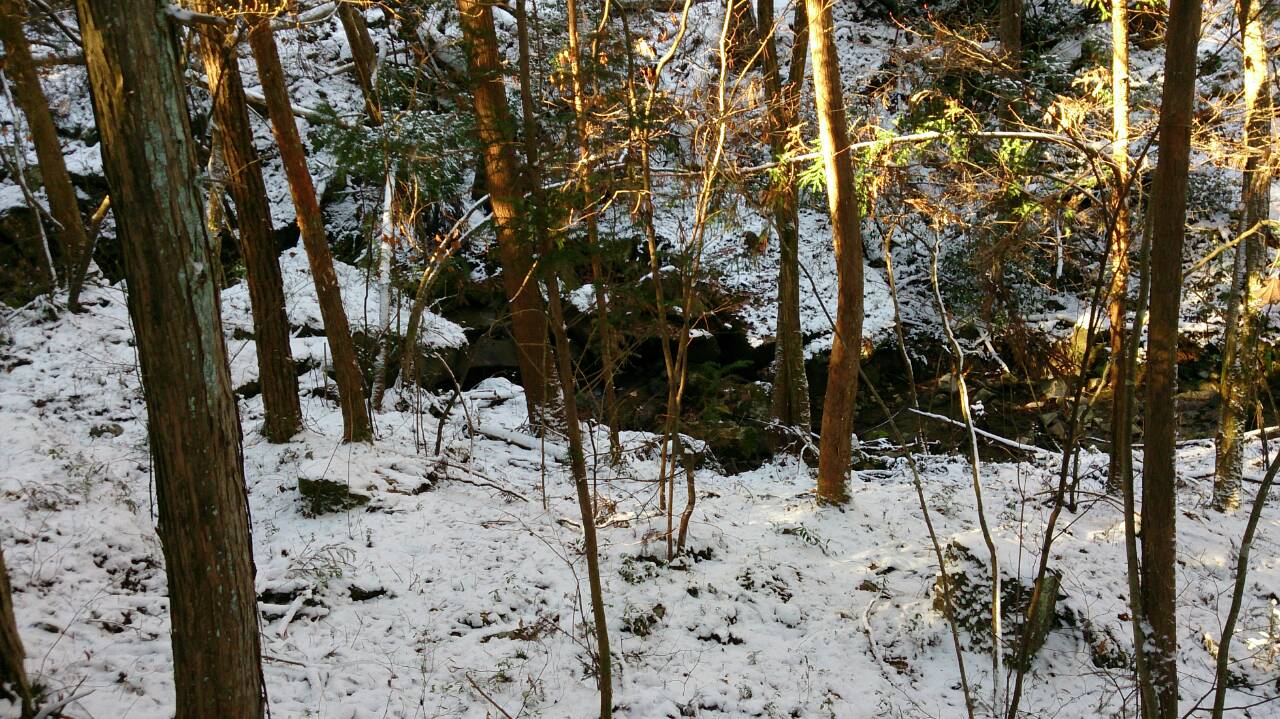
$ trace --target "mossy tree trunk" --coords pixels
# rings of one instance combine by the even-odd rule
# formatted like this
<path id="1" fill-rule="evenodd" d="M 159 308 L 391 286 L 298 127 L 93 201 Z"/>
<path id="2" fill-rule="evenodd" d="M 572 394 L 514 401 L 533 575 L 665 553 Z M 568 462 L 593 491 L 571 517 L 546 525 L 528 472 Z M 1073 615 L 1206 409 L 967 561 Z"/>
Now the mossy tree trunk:
<path id="1" fill-rule="evenodd" d="M 772 391 L 773 415 L 779 424 L 796 430 L 806 440 L 797 443 L 801 448 L 806 444 L 811 428 L 808 381 L 805 372 L 799 302 L 800 294 L 798 248 L 799 234 L 797 185 L 793 167 L 789 164 L 783 168 L 770 203 L 773 224 L 777 234 L 780 254 L 775 359 L 776 370 Z M 758 0 L 757 25 L 763 35 L 762 63 L 769 113 L 769 145 L 774 161 L 786 156 L 790 135 L 797 130 L 800 97 L 806 61 L 808 32 L 804 2 L 796 3 L 793 24 L 794 39 L 787 79 L 782 80 L 774 32 L 774 0 Z"/>
<path id="2" fill-rule="evenodd" d="M 129 310 L 135 333 L 147 408 L 149 438 L 159 514 L 158 529 L 166 561 L 178 719 L 259 718 L 265 716 L 257 606 L 239 422 L 231 386 L 219 304 L 197 185 L 198 175 L 176 42 L 162 5 L 154 0 L 78 0 L 77 8 L 103 159 L 122 249 Z"/>
<path id="3" fill-rule="evenodd" d="M 1245 236 L 1236 250 L 1227 317 L 1225 349 L 1220 385 L 1221 411 L 1217 433 L 1213 507 L 1219 511 L 1232 511 L 1239 506 L 1243 457 L 1242 435 L 1254 406 L 1260 374 L 1258 301 L 1261 294 L 1266 250 L 1271 235 L 1269 197 L 1272 179 L 1273 125 L 1274 108 L 1270 88 L 1263 15 L 1265 5 L 1247 0 L 1237 0 L 1237 15 L 1241 24 L 1245 116 L 1243 146 L 1244 164 L 1240 234 Z"/>

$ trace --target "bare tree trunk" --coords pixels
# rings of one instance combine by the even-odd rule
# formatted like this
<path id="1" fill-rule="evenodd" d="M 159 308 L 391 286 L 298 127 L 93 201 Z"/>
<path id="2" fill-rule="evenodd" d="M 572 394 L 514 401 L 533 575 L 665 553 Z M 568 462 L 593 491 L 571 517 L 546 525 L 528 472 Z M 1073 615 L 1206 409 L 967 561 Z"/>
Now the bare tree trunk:
<path id="1" fill-rule="evenodd" d="M 214 120 L 225 167 L 225 179 L 237 209 L 239 247 L 245 267 L 253 317 L 254 334 L 265 418 L 262 434 L 271 442 L 286 442 L 302 428 L 298 383 L 290 346 L 291 336 L 273 227 L 258 155 L 252 144 L 252 133 L 236 53 L 236 37 L 222 26 L 203 24 L 199 27 L 200 49 L 213 101 Z M 201 0 L 193 5 L 197 11 L 213 13 L 219 9 L 216 2 Z"/>
<path id="2" fill-rule="evenodd" d="M 1243 175 L 1241 235 L 1246 237 L 1237 247 L 1226 321 L 1226 341 L 1220 385 L 1221 409 L 1217 434 L 1213 507 L 1221 512 L 1232 511 L 1238 507 L 1243 459 L 1241 437 L 1254 404 L 1261 365 L 1258 342 L 1259 323 L 1256 303 L 1260 293 L 1270 230 L 1269 194 L 1272 180 L 1271 158 L 1274 141 L 1272 127 L 1274 110 L 1270 91 L 1264 23 L 1260 17 L 1263 8 L 1249 0 L 1237 0 L 1237 14 L 1241 22 L 1245 112 L 1244 139 L 1245 166 Z"/>
<path id="3" fill-rule="evenodd" d="M 372 441 L 372 427 L 364 396 L 363 381 L 357 361 L 354 347 L 312 178 L 306 164 L 305 152 L 292 113 L 283 73 L 268 16 L 255 16 L 250 19 L 249 41 L 257 65 L 269 116 L 289 184 L 302 240 L 307 253 L 327 338 L 333 357 L 334 371 L 344 423 L 344 441 Z"/>
<path id="4" fill-rule="evenodd" d="M 261 718 L 264 710 L 257 604 L 239 422 L 231 386 L 217 290 L 210 275 L 209 245 L 197 190 L 197 172 L 176 43 L 161 5 L 153 0 L 78 0 L 77 6 L 105 171 L 113 200 L 147 407 L 149 437 L 159 512 L 158 531 L 166 559 L 178 719 Z"/>
<path id="5" fill-rule="evenodd" d="M 356 76 L 366 103 L 366 109 L 373 124 L 380 125 L 382 121 L 376 86 L 377 52 L 370 35 L 362 10 L 348 0 L 338 0 L 338 14 L 352 52 L 353 62 Z"/>
<path id="6" fill-rule="evenodd" d="M 1253 503 L 1237 553 L 1234 587 L 1230 606 L 1217 649 L 1212 717 L 1220 719 L 1224 716 L 1226 693 L 1228 687 L 1229 651 L 1236 625 L 1243 602 L 1247 581 L 1249 557 L 1253 547 L 1256 530 L 1270 490 L 1280 466 L 1280 454 L 1277 454 L 1270 462 Z"/>
<path id="7" fill-rule="evenodd" d="M 377 341 L 379 349 L 373 370 L 371 397 L 372 409 L 380 411 L 388 380 L 387 376 L 390 354 L 390 329 L 392 296 L 391 275 L 391 262 L 394 249 L 394 218 L 395 166 L 387 168 L 384 185 L 382 223 L 380 227 L 377 260 L 377 278 L 379 299 Z"/>
<path id="8" fill-rule="evenodd" d="M 1112 159 L 1115 166 L 1113 181 L 1114 219 L 1110 244 L 1112 277 L 1109 293 L 1109 344 L 1111 360 L 1110 384 L 1112 400 L 1110 429 L 1113 446 L 1130 433 L 1123 424 L 1128 414 L 1127 402 L 1131 396 L 1125 391 L 1127 364 L 1124 360 L 1127 285 L 1130 270 L 1129 257 L 1129 216 L 1128 207 L 1130 166 L 1129 149 L 1129 82 L 1127 0 L 1110 0 L 1110 23 L 1112 42 L 1111 73 L 1112 105 Z M 1118 463 L 1119 453 L 1112 450 L 1106 488 L 1109 494 L 1119 494 L 1122 488 Z"/>
<path id="9" fill-rule="evenodd" d="M 13 596 L 2 549 L 0 549 L 0 685 L 7 684 L 16 691 L 21 705 L 21 718 L 26 719 L 34 714 L 33 696 L 25 667 L 25 654 L 14 613 Z"/>
<path id="10" fill-rule="evenodd" d="M 609 428 L 610 456 L 615 463 L 621 459 L 621 445 L 619 436 L 614 374 L 616 346 L 610 320 L 606 280 L 600 255 L 600 244 L 597 217 L 597 197 L 593 190 L 592 174 L 594 170 L 591 154 L 586 87 L 583 76 L 576 0 L 566 0 L 568 32 L 568 47 L 573 93 L 573 102 L 578 150 L 578 172 L 581 178 L 582 192 L 588 204 L 583 210 L 582 218 L 586 226 L 591 263 L 601 356 L 605 421 Z"/>
<path id="11" fill-rule="evenodd" d="M 471 76 L 477 132 L 482 145 L 504 283 L 512 314 L 512 331 L 517 347 L 517 358 L 528 405 L 530 422 L 535 426 L 543 424 L 542 409 L 549 397 L 553 373 L 547 350 L 547 323 L 536 281 L 532 278 L 531 243 L 521 241 L 519 230 L 523 215 L 520 173 L 513 146 L 513 124 L 506 104 L 491 6 L 480 0 L 457 0 Z"/>
<path id="12" fill-rule="evenodd" d="M 206 169 L 209 184 L 205 208 L 205 219 L 206 231 L 210 240 L 210 255 L 213 266 L 212 275 L 216 284 L 221 290 L 225 285 L 225 274 L 221 259 L 222 235 L 227 226 L 225 200 L 227 177 L 226 167 L 222 145 L 222 133 L 217 124 L 216 119 L 211 119 L 210 136 L 210 151 Z"/>
<path id="13" fill-rule="evenodd" d="M 1181 262 L 1185 230 L 1190 142 L 1201 12 L 1200 0 L 1171 0 L 1166 41 L 1165 75 L 1159 131 L 1159 154 L 1149 206 L 1152 228 L 1150 317 L 1146 381 L 1144 478 L 1142 490 L 1142 574 L 1143 606 L 1151 632 L 1150 666 L 1157 707 L 1150 707 L 1149 715 L 1161 719 L 1175 719 L 1178 715 L 1177 641 L 1175 608 L 1176 590 L 1176 464 L 1176 360 L 1182 272 Z"/>
<path id="14" fill-rule="evenodd" d="M 599 562 L 594 511 L 585 462 L 585 455 L 580 429 L 570 346 L 566 332 L 558 281 L 553 272 L 546 279 L 552 331 L 555 339 L 560 389 L 570 447 L 570 461 L 583 529 L 584 551 L 587 560 L 590 597 L 597 650 L 596 665 L 600 704 L 599 715 L 601 719 L 609 719 L 612 715 L 612 663 Z"/>
<path id="15" fill-rule="evenodd" d="M 1022 54 L 1022 34 L 1023 0 L 1000 0 L 999 11 L 999 39 L 1010 63 L 1015 67 L 1021 64 Z"/>
<path id="16" fill-rule="evenodd" d="M 771 209 L 779 243 L 780 263 L 779 268 L 775 363 L 777 367 L 772 390 L 773 417 L 784 427 L 796 428 L 802 438 L 796 444 L 801 449 L 807 445 L 811 430 L 808 381 L 805 372 L 799 304 L 798 207 L 796 180 L 792 166 L 783 169 Z M 792 27 L 795 35 L 786 85 L 782 82 L 774 33 L 774 0 L 758 0 L 757 27 L 764 33 L 762 59 L 765 88 L 768 96 L 770 129 L 769 136 L 770 151 L 775 161 L 781 160 L 787 152 L 788 136 L 796 124 L 807 53 L 807 21 L 804 2 L 796 2 Z"/>
<path id="17" fill-rule="evenodd" d="M 861 352 L 863 313 L 863 256 L 860 210 L 849 144 L 831 6 L 822 0 L 806 0 L 816 102 L 838 281 L 838 299 L 822 421 L 817 495 L 820 501 L 839 504 L 848 501 L 847 480 L 851 465 L 853 420 Z"/>
<path id="18" fill-rule="evenodd" d="M 26 12 L 24 0 L 0 0 L 0 39 L 5 49 L 4 70 L 13 83 L 14 99 L 26 118 L 35 148 L 51 214 L 60 226 L 55 231 L 68 288 L 68 306 L 73 311 L 79 311 L 79 295 L 84 275 L 82 257 L 88 243 L 74 188 L 70 179 L 47 100 L 43 92 L 24 31 Z"/>

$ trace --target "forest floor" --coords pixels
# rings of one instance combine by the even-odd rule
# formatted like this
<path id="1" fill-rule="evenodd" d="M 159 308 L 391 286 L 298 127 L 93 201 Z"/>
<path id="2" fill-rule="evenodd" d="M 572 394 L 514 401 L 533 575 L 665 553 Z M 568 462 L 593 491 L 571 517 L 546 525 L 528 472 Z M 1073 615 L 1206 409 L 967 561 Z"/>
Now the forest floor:
<path id="1" fill-rule="evenodd" d="M 301 376 L 307 429 L 288 444 L 268 445 L 258 433 L 262 407 L 257 396 L 241 400 L 267 686 L 273 717 L 500 717 L 555 717 L 593 717 L 595 698 L 577 510 L 561 441 L 529 438 L 520 388 L 498 378 L 478 384 L 440 423 L 427 409 L 444 407 L 446 397 L 390 395 L 373 446 L 340 444 L 340 411 L 326 396 L 327 378 L 314 369 Z M 601 554 L 620 717 L 957 717 L 965 710 L 947 621 L 933 603 L 937 566 L 908 466 L 886 449 L 884 469 L 857 472 L 847 508 L 818 508 L 811 468 L 783 459 L 736 477 L 701 468 L 687 556 L 666 563 L 666 516 L 655 504 L 655 436 L 624 432 L 627 453 L 621 466 L 592 465 L 602 503 Z M 0 542 L 5 546 L 29 671 L 53 698 L 76 696 L 67 717 L 172 717 L 174 699 L 163 557 L 156 533 L 144 406 L 123 292 L 119 286 L 87 290 L 88 313 L 56 315 L 36 303 L 11 315 L 0 351 Z M 1123 656 L 1130 648 L 1121 511 L 1101 490 L 1106 456 L 1088 451 L 1081 456 L 1081 505 L 1058 524 L 1052 558 L 1062 577 L 1059 623 L 1032 665 L 1023 709 L 1034 717 L 1122 716 L 1133 695 Z M 1213 448 L 1203 441 L 1183 443 L 1180 460 L 1178 604 L 1184 712 L 1209 689 L 1213 669 L 1205 638 L 1216 640 L 1230 600 L 1234 555 L 1246 513 L 1225 517 L 1207 509 Z M 1228 694 L 1236 716 L 1276 716 L 1276 593 L 1280 591 L 1280 516 L 1269 508 L 1262 523 L 1233 657 L 1239 685 Z M 982 481 L 1007 587 L 1030 585 L 1059 459 L 1046 451 L 1020 463 L 984 463 Z M 952 454 L 919 454 L 924 494 L 942 546 L 961 545 L 985 562 L 966 459 Z M 235 287 L 223 295 L 236 386 L 253 379 L 253 344 L 234 331 L 248 316 Z M 965 633 L 965 665 L 980 706 L 991 701 L 991 663 L 976 637 Z M 294 324 L 305 327 L 313 300 L 284 258 Z M 323 338 L 299 337 L 293 350 L 298 358 L 323 356 Z M 298 490 L 308 480 L 328 480 L 331 493 L 307 502 Z M 435 343 L 456 342 L 455 325 L 431 317 Z M 1259 447 L 1250 447 L 1248 473 L 1259 475 Z M 603 457 L 607 439 L 598 427 L 590 436 Z M 968 563 L 976 586 L 984 568 Z M 675 505 L 686 502 L 680 480 Z"/>

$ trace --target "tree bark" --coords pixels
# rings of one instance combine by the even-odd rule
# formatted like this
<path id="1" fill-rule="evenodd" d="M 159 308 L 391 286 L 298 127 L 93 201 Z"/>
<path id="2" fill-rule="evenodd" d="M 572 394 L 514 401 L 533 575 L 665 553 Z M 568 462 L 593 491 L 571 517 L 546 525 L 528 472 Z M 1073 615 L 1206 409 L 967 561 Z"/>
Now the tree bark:
<path id="1" fill-rule="evenodd" d="M 1264 23 L 1260 16 L 1264 9 L 1250 0 L 1237 0 L 1237 12 L 1241 25 L 1245 116 L 1243 146 L 1245 160 L 1242 191 L 1242 218 L 1240 234 L 1248 236 L 1237 246 L 1226 323 L 1226 340 L 1220 386 L 1221 410 L 1217 434 L 1213 508 L 1223 512 L 1238 509 L 1243 461 L 1242 435 L 1254 406 L 1261 367 L 1257 300 L 1260 294 L 1266 251 L 1271 233 L 1269 195 L 1272 180 L 1271 163 L 1274 141 L 1272 130 L 1274 108 L 1270 91 Z"/>
<path id="2" fill-rule="evenodd" d="M 547 346 L 547 321 L 537 283 L 532 277 L 531 244 L 520 238 L 523 197 L 520 172 L 513 145 L 513 124 L 506 104 L 491 6 L 481 0 L 457 0 L 472 85 L 477 135 L 482 146 L 504 284 L 511 311 L 512 334 L 517 346 L 517 357 L 531 424 L 542 425 L 542 409 L 549 397 L 554 372 Z"/>
<path id="3" fill-rule="evenodd" d="M 201 53 L 212 97 L 214 121 L 224 164 L 225 181 L 237 209 L 239 248 L 244 262 L 253 316 L 254 334 L 265 418 L 262 433 L 270 442 L 286 442 L 302 429 L 298 383 L 290 345 L 291 336 L 273 227 L 258 155 L 252 144 L 252 134 L 244 91 L 235 51 L 236 37 L 222 26 L 203 24 L 198 29 Z M 193 5 L 198 12 L 216 13 L 219 3 L 208 0 L 201 0 Z"/>
<path id="4" fill-rule="evenodd" d="M 338 0 L 338 14 L 352 52 L 354 70 L 363 95 L 371 122 L 375 125 L 380 125 L 382 120 L 376 87 L 377 50 L 369 33 L 367 24 L 362 11 L 348 0 Z"/>
<path id="5" fill-rule="evenodd" d="M 26 12 L 24 0 L 0 0 L 0 40 L 5 48 L 4 69 L 13 84 L 15 102 L 26 118 L 36 152 L 51 214 L 61 227 L 55 229 L 64 276 L 67 282 L 69 309 L 79 311 L 79 297 L 84 275 L 81 258 L 88 245 L 83 221 L 46 97 L 43 92 L 24 31 Z"/>
<path id="6" fill-rule="evenodd" d="M 1175 410 L 1177 344 L 1182 272 L 1181 262 L 1185 231 L 1190 143 L 1201 13 L 1201 0 L 1171 0 L 1166 41 L 1165 74 L 1159 130 L 1159 154 L 1149 205 L 1152 227 L 1150 313 L 1146 380 L 1144 476 L 1142 491 L 1142 578 L 1143 606 L 1151 632 L 1150 666 L 1156 706 L 1148 708 L 1148 716 L 1170 719 L 1178 717 L 1177 639 L 1175 609 L 1176 587 L 1176 499 L 1175 440 L 1177 420 Z"/>
<path id="7" fill-rule="evenodd" d="M 1022 54 L 1022 34 L 1023 0 L 1000 0 L 999 13 L 999 38 L 1008 60 L 1015 68 L 1021 64 Z"/>
<path id="8" fill-rule="evenodd" d="M 302 240 L 308 256 L 327 339 L 333 355 L 334 371 L 344 423 L 343 441 L 370 441 L 372 437 L 371 423 L 364 396 L 363 381 L 357 361 L 354 347 L 312 178 L 306 164 L 305 152 L 291 110 L 283 72 L 268 16 L 250 17 L 249 41 L 258 68 L 267 110 L 289 184 Z"/>
<path id="9" fill-rule="evenodd" d="M 20 702 L 21 718 L 26 719 L 34 714 L 33 698 L 25 667 L 25 654 L 14 612 L 13 596 L 2 549 L 0 549 L 0 685 L 7 684 L 16 691 Z"/>
<path id="10" fill-rule="evenodd" d="M 178 719 L 263 718 L 264 702 L 256 596 L 240 431 L 222 331 L 218 289 L 212 281 L 208 238 L 204 227 L 176 36 L 166 24 L 162 6 L 153 0 L 78 0 L 77 6 L 106 177 L 111 189 L 147 406 L 148 428 L 159 512 L 158 531 L 166 558 Z"/>
<path id="11" fill-rule="evenodd" d="M 801 448 L 806 444 L 811 428 L 808 382 L 805 372 L 799 303 L 798 216 L 798 195 L 794 169 L 789 164 L 782 172 L 770 210 L 778 237 L 780 258 L 778 286 L 775 363 L 777 367 L 772 390 L 773 415 L 779 424 L 799 430 L 806 439 L 797 443 Z M 759 30 L 764 33 L 762 57 L 764 83 L 769 105 L 769 143 L 774 162 L 781 160 L 787 152 L 788 138 L 797 122 L 808 44 L 807 21 L 804 2 L 796 2 L 792 26 L 795 38 L 790 59 L 789 75 L 784 85 L 778 63 L 777 46 L 773 31 L 775 21 L 773 0 L 759 0 L 757 13 Z"/>
<path id="12" fill-rule="evenodd" d="M 1127 0 L 1110 0 L 1110 23 L 1112 42 L 1111 72 L 1112 106 L 1112 159 L 1115 166 L 1113 181 L 1114 213 L 1110 246 L 1110 261 L 1113 274 L 1109 290 L 1109 344 L 1111 360 L 1110 386 L 1112 399 L 1110 430 L 1113 444 L 1128 436 L 1128 429 L 1123 423 L 1127 420 L 1129 395 L 1125 390 L 1127 364 L 1124 359 L 1127 286 L 1130 269 L 1129 256 L 1129 220 L 1128 203 L 1130 178 L 1129 137 L 1129 78 Z M 1118 452 L 1112 451 L 1106 488 L 1109 494 L 1119 494 L 1123 486 Z"/>
<path id="13" fill-rule="evenodd" d="M 820 142 L 824 166 L 838 283 L 838 300 L 821 428 L 818 486 L 819 501 L 843 504 L 848 498 L 847 481 L 851 463 L 853 418 L 860 365 L 863 316 L 863 255 L 860 212 L 850 151 L 831 7 L 822 0 L 805 0 L 806 4 Z"/>
<path id="14" fill-rule="evenodd" d="M 583 527 L 584 543 L 583 551 L 587 558 L 590 599 L 597 646 L 596 664 L 599 695 L 599 719 L 609 719 L 612 715 L 612 701 L 611 656 L 598 555 L 594 509 L 587 474 L 584 450 L 579 422 L 570 346 L 565 328 L 558 281 L 552 272 L 547 278 L 547 289 L 551 314 L 551 325 L 556 344 L 556 355 L 559 367 L 558 373 L 570 451 L 570 463 Z"/>

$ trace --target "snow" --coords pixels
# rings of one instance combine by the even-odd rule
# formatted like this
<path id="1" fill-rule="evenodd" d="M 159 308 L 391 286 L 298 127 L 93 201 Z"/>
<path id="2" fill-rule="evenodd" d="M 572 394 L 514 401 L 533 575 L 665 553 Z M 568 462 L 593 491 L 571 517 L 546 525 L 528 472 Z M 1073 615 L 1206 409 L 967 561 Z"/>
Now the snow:
<path id="1" fill-rule="evenodd" d="M 315 366 L 300 378 L 305 430 L 285 445 L 261 439 L 261 397 L 240 399 L 269 701 L 277 717 L 494 717 L 478 686 L 511 715 L 554 719 L 595 715 L 580 524 L 563 438 L 530 436 L 521 388 L 497 377 L 471 388 L 442 420 L 448 397 L 392 391 L 372 445 L 342 445 L 340 411 L 325 393 L 328 349 L 305 253 L 297 246 L 280 255 L 294 356 Z M 599 531 L 619 717 L 954 717 L 965 712 L 949 631 L 931 592 L 938 568 L 908 468 L 890 447 L 863 445 L 885 457 L 886 468 L 857 472 L 847 509 L 819 508 L 813 500 L 814 470 L 783 458 L 736 477 L 701 468 L 688 556 L 666 565 L 666 518 L 656 507 L 657 436 L 624 431 L 625 462 L 608 467 L 604 427 L 587 429 L 590 473 L 608 507 Z M 89 283 L 84 314 L 54 313 L 39 300 L 0 319 L 0 526 L 29 673 L 57 699 L 82 694 L 65 712 L 70 717 L 170 718 L 174 704 L 164 560 L 157 537 L 144 404 L 123 288 Z M 1051 566 L 1063 573 L 1062 610 L 1075 623 L 1055 630 L 1033 665 L 1024 711 L 1032 717 L 1117 716 L 1133 691 L 1128 671 L 1094 664 L 1098 645 L 1131 651 L 1121 512 L 1101 491 L 1106 455 L 1087 449 L 1081 456 L 1081 510 L 1062 515 Z M 1244 513 L 1224 517 L 1207 509 L 1214 450 L 1209 442 L 1188 442 L 1180 447 L 1178 617 L 1183 713 L 1209 688 L 1213 659 L 1203 640 L 1218 638 L 1227 608 Z M 981 478 L 1005 577 L 1029 583 L 1057 474 L 1057 459 L 1041 449 L 1030 461 L 983 464 Z M 1264 511 L 1232 665 L 1255 687 L 1230 690 L 1229 707 L 1275 697 L 1279 517 L 1272 502 Z M 718 280 L 747 299 L 737 314 L 753 344 L 771 340 L 776 320 L 777 239 L 757 255 L 743 244 L 741 229 L 767 226 L 757 212 L 738 207 L 733 221 L 709 224 L 704 259 Z M 296 32 L 278 33 L 296 106 L 361 108 L 359 89 L 347 74 L 332 72 L 351 53 L 335 16 Z M 836 293 L 829 224 L 817 204 L 801 211 L 801 314 L 809 355 L 829 348 Z M 966 460 L 944 446 L 941 454 L 918 454 L 928 506 L 942 545 L 956 541 L 983 557 Z M 697 86 L 715 73 L 720 10 L 714 3 L 695 3 L 685 48 L 662 78 L 668 91 Z M 247 290 L 241 283 L 223 291 L 223 317 L 235 387 L 258 376 Z M 901 42 L 895 28 L 839 18 L 840 59 L 846 68 L 878 69 Z M 93 124 L 82 67 L 56 67 L 44 77 L 60 127 L 83 139 Z M 918 248 L 897 247 L 893 257 L 909 327 L 937 327 Z M 277 229 L 293 222 L 293 208 L 266 122 L 254 112 L 253 122 Z M 365 269 L 339 262 L 335 266 L 352 330 L 367 333 L 377 322 Z M 297 488 L 301 479 L 336 481 L 368 502 L 338 513 L 307 516 Z M 888 338 L 894 320 L 885 277 L 867 258 L 864 333 L 872 342 Z M 1221 287 L 1221 272 L 1192 289 L 1182 327 L 1212 335 L 1219 319 L 1197 315 Z M 417 31 L 459 67 L 456 26 L 434 8 Z M 465 347 L 462 327 L 427 311 L 419 339 L 427 348 Z M 1055 297 L 1063 308 L 1033 319 L 1047 332 L 1070 333 L 1089 309 L 1076 297 Z M 691 209 L 674 199 L 658 204 L 659 235 L 668 243 L 684 242 Z M 72 174 L 101 174 L 99 147 L 69 138 L 66 157 Z M 1160 87 L 1159 53 L 1134 49 L 1134 92 Z M 964 661 L 979 700 L 991 696 L 989 656 L 966 650 Z M 333 159 L 307 148 L 319 192 L 334 178 Z M 790 9 L 778 3 L 781 58 L 788 57 Z M 0 213 L 24 202 L 17 186 L 0 183 Z M 1208 252 L 1217 235 L 1193 234 L 1187 261 Z M 570 295 L 575 308 L 589 313 L 594 289 L 585 284 Z M 659 56 L 675 35 L 675 18 L 666 17 L 662 40 L 650 38 Z M 393 329 L 408 323 L 408 298 L 391 312 Z M 1249 446 L 1247 472 L 1261 476 L 1260 447 Z M 1274 705 L 1261 704 L 1240 716 L 1280 716 Z M 252 61 L 241 57 L 247 89 L 256 91 Z M 849 72 L 848 97 L 858 98 L 860 73 Z M 1225 170 L 1213 181 L 1233 187 L 1239 176 Z M 1059 54 L 1074 57 L 1081 43 L 1065 42 Z M 1280 188 L 1272 187 L 1273 215 L 1280 215 Z M 1206 48 L 1226 36 L 1206 34 Z"/>
<path id="2" fill-rule="evenodd" d="M 595 700 L 585 651 L 583 567 L 575 497 L 563 462 L 564 440 L 528 441 L 521 389 L 499 378 L 477 385 L 444 420 L 442 457 L 432 455 L 437 419 L 412 409 L 379 413 L 374 445 L 343 445 L 339 408 L 309 391 L 325 380 L 312 372 L 302 378 L 307 429 L 288 444 L 269 445 L 254 430 L 260 399 L 241 401 L 258 589 L 262 593 L 264 666 L 272 712 L 281 717 L 445 716 L 482 717 L 493 713 L 471 681 L 510 712 L 539 717 L 591 717 Z M 690 531 L 692 555 L 665 567 L 664 516 L 655 509 L 653 436 L 624 432 L 629 452 L 621 468 L 591 462 L 610 512 L 601 518 L 601 550 L 620 717 L 733 716 L 956 716 L 964 711 L 949 634 L 930 592 L 937 569 L 908 472 L 901 460 L 854 477 L 852 505 L 842 510 L 815 506 L 812 469 L 783 459 L 738 477 L 698 470 L 699 499 Z M 8 459 L 0 473 L 0 542 L 5 546 L 29 671 L 57 697 L 91 690 L 67 709 L 69 717 L 167 717 L 174 699 L 163 561 L 156 534 L 142 396 L 122 290 L 92 286 L 84 294 L 90 313 L 51 317 L 36 304 L 7 319 L 0 380 L 0 452 Z M 1063 572 L 1062 603 L 1077 625 L 1055 630 L 1034 665 L 1025 709 L 1033 716 L 1092 717 L 1118 711 L 1125 672 L 1094 667 L 1088 642 L 1128 643 L 1121 516 L 1114 502 L 1099 495 L 1106 456 L 1088 450 L 1082 457 L 1082 511 L 1063 516 L 1053 566 Z M 1180 455 L 1179 614 L 1184 711 L 1206 690 L 1212 661 L 1201 635 L 1218 636 L 1244 514 L 1223 517 L 1207 510 L 1212 446 L 1194 441 Z M 1002 565 L 1009 577 L 1031 577 L 1058 460 L 1047 456 L 1030 462 L 983 465 L 982 477 Z M 1280 579 L 1276 541 L 1280 518 L 1270 507 L 1264 515 L 1243 614 L 1239 670 L 1258 680 L 1273 676 L 1270 593 Z M 942 542 L 958 541 L 982 557 L 965 461 L 952 455 L 920 455 L 926 496 Z M 370 501 L 346 512 L 305 517 L 296 487 L 300 478 L 336 481 Z M 986 654 L 966 651 L 966 666 L 981 698 L 991 687 Z M 1250 451 L 1250 475 L 1260 473 L 1256 449 Z M 597 427 L 589 438 L 603 448 L 606 433 Z M 1249 699 L 1233 689 L 1231 704 Z"/>

